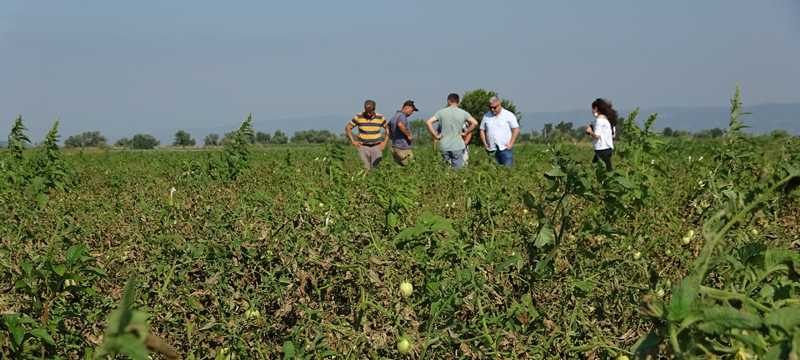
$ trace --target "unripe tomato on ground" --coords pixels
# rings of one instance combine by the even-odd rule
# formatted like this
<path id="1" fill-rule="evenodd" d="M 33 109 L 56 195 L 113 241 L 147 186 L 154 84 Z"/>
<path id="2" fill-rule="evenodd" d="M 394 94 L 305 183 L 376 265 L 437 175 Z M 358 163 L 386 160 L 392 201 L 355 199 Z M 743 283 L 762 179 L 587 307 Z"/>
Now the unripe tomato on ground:
<path id="1" fill-rule="evenodd" d="M 413 286 L 410 282 L 406 281 L 403 281 L 400 285 L 400 289 L 401 295 L 405 298 L 407 298 L 413 294 Z"/>
<path id="2" fill-rule="evenodd" d="M 398 351 L 402 354 L 407 354 L 410 352 L 412 345 L 410 341 L 407 338 L 403 337 L 398 341 L 397 346 Z"/>

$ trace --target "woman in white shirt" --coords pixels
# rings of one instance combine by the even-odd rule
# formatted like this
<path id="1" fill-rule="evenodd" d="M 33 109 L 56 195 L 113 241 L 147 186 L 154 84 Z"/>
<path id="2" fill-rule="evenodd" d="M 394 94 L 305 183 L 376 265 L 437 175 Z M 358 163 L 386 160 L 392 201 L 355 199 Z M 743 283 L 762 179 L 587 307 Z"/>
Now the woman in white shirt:
<path id="1" fill-rule="evenodd" d="M 599 98 L 592 103 L 592 111 L 595 118 L 594 123 L 586 127 L 586 133 L 592 137 L 595 154 L 592 162 L 603 161 L 608 171 L 613 170 L 611 159 L 613 152 L 613 139 L 615 134 L 618 115 L 609 101 Z"/>

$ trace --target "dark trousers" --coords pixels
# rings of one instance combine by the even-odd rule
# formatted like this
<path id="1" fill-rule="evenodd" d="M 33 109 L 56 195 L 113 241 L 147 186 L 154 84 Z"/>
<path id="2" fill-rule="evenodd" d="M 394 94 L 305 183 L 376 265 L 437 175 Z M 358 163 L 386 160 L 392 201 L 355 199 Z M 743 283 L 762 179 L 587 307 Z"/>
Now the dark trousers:
<path id="1" fill-rule="evenodd" d="M 612 171 L 613 167 L 611 162 L 611 158 L 613 154 L 613 147 L 608 149 L 600 150 L 595 150 L 595 154 L 592 163 L 596 163 L 598 161 L 603 161 L 608 171 Z"/>

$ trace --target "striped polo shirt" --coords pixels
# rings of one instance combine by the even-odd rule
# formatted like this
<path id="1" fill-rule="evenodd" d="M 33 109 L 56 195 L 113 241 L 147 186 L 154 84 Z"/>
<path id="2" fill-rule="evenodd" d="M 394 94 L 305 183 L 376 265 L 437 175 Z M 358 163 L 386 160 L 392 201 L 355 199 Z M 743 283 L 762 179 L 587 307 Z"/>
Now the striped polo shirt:
<path id="1" fill-rule="evenodd" d="M 373 144 L 383 142 L 385 134 L 383 133 L 384 128 L 387 123 L 382 114 L 376 114 L 371 118 L 364 117 L 364 114 L 357 114 L 351 121 L 352 125 L 358 129 L 358 136 L 359 141 L 365 144 Z"/>

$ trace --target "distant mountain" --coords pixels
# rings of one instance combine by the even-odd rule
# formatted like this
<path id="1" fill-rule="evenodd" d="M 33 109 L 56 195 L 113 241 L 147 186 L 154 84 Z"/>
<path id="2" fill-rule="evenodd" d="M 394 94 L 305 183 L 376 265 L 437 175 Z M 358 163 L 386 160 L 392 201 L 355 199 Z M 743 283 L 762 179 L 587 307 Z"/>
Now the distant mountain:
<path id="1" fill-rule="evenodd" d="M 684 130 L 695 131 L 712 128 L 727 128 L 730 116 L 728 107 L 654 107 L 650 108 L 641 108 L 638 119 L 642 121 L 653 113 L 659 114 L 654 127 L 658 129 L 669 127 L 676 130 Z M 743 117 L 743 122 L 750 127 L 748 131 L 755 133 L 767 133 L 775 130 L 782 129 L 794 134 L 800 134 L 800 103 L 786 103 L 784 104 L 766 104 L 751 106 L 745 106 L 744 111 L 752 113 Z M 574 111 L 552 112 L 536 112 L 523 114 L 522 127 L 526 130 L 541 130 L 545 123 L 573 122 L 576 126 L 586 124 L 592 120 L 588 110 L 576 110 Z M 627 115 L 630 110 L 620 112 L 621 117 Z"/>
<path id="2" fill-rule="evenodd" d="M 0 141 L 0 148 L 7 148 L 8 143 L 5 141 Z"/>

